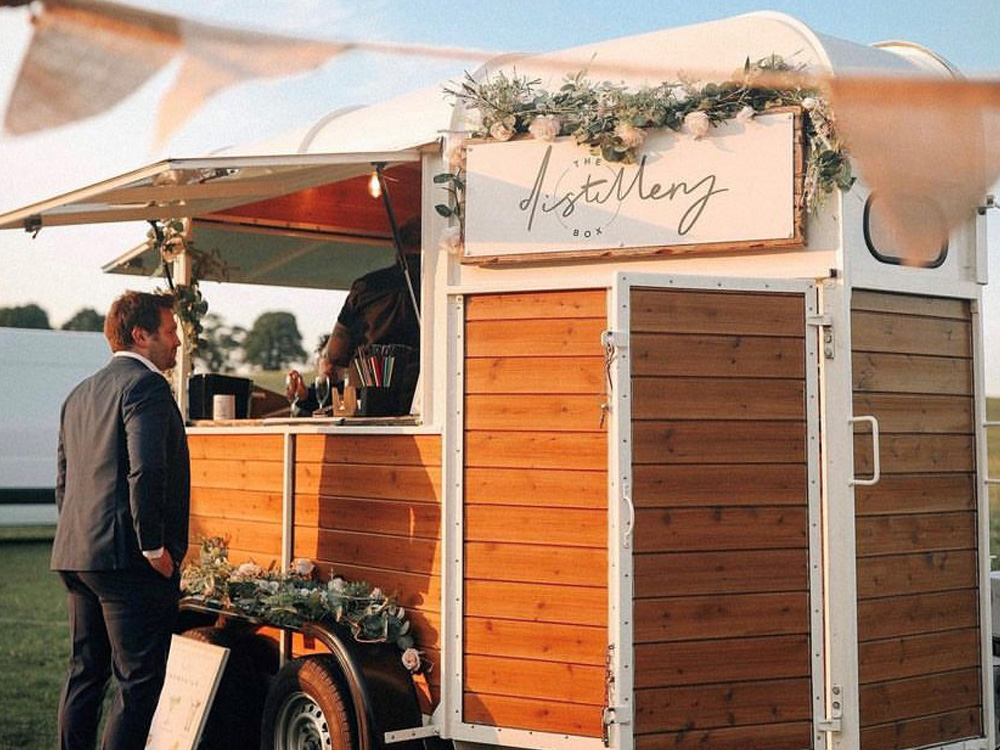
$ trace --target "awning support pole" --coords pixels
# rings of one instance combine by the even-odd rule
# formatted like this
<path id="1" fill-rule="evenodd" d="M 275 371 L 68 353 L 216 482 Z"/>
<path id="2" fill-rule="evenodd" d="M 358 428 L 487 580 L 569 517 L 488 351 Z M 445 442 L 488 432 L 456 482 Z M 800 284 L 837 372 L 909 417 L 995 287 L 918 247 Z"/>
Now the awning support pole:
<path id="1" fill-rule="evenodd" d="M 420 310 L 409 272 L 408 264 L 402 246 L 399 230 L 390 198 L 387 184 L 384 177 L 383 170 L 385 166 L 385 162 L 372 162 L 375 171 L 391 230 L 396 253 L 397 265 L 401 268 L 406 282 L 418 327 L 421 327 L 421 321 Z"/>

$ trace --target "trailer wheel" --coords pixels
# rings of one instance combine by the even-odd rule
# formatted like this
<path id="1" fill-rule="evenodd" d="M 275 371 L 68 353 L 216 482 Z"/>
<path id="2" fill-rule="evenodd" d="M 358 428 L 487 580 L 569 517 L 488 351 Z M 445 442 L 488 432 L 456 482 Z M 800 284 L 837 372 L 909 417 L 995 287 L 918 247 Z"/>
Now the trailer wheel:
<path id="1" fill-rule="evenodd" d="M 261 671 L 254 657 L 257 650 L 263 650 L 267 646 L 253 642 L 262 640 L 258 636 L 235 633 L 216 627 L 199 627 L 183 633 L 183 637 L 231 649 L 198 746 L 202 750 L 241 750 L 258 747 L 260 742 L 259 720 L 266 696 L 268 674 Z"/>
<path id="2" fill-rule="evenodd" d="M 327 656 L 311 656 L 290 661 L 280 670 L 271 683 L 264 709 L 261 730 L 261 747 L 265 750 L 356 750 L 357 745 L 349 700 L 334 659 Z"/>

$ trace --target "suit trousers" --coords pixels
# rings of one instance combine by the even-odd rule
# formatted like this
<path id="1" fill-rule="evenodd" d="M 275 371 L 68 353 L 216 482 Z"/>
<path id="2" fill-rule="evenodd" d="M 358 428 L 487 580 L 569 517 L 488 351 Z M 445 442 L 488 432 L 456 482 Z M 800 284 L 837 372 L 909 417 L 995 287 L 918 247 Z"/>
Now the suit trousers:
<path id="1" fill-rule="evenodd" d="M 66 681 L 61 694 L 58 719 L 61 750 L 94 750 L 105 687 L 113 672 L 118 689 L 105 726 L 102 747 L 106 750 L 143 750 L 164 681 L 171 636 L 176 619 L 179 594 L 178 578 L 166 579 L 149 567 L 145 570 L 88 571 L 59 571 L 67 591 L 72 652 Z"/>

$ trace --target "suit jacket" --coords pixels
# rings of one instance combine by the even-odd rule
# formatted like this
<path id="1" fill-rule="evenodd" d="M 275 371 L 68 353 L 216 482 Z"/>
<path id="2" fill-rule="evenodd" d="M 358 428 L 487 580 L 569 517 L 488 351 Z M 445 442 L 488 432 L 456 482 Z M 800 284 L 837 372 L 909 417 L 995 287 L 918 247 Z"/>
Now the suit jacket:
<path id="1" fill-rule="evenodd" d="M 178 566 L 187 551 L 190 484 L 190 465 L 184 423 L 165 378 L 131 357 L 113 357 L 108 365 L 75 387 L 62 406 L 56 496 L 59 517 L 51 560 L 52 570 L 91 571 L 149 567 L 141 551 L 165 547 Z"/>

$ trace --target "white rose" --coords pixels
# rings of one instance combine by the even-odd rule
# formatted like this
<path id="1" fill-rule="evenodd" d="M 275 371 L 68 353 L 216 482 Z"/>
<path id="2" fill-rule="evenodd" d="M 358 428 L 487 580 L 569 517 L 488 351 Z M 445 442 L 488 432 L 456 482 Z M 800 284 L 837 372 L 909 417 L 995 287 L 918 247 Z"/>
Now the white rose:
<path id="1" fill-rule="evenodd" d="M 371 590 L 369 597 L 374 600 L 383 598 L 383 594 L 380 588 L 376 587 Z"/>
<path id="2" fill-rule="evenodd" d="M 803 108 L 808 111 L 815 109 L 818 103 L 816 99 L 812 97 L 807 97 L 802 100 L 801 104 Z"/>
<path id="3" fill-rule="evenodd" d="M 671 88 L 671 93 L 674 99 L 679 103 L 683 103 L 689 98 L 689 94 L 685 88 L 681 86 L 675 86 Z"/>
<path id="4" fill-rule="evenodd" d="M 637 148 L 641 146 L 646 137 L 646 132 L 642 129 L 627 121 L 623 121 L 618 123 L 615 128 L 615 135 L 620 138 L 623 144 L 630 148 Z"/>
<path id="5" fill-rule="evenodd" d="M 506 118 L 505 120 L 496 122 L 491 125 L 489 132 L 490 136 L 496 140 L 501 141 L 508 141 L 514 136 L 514 123 L 513 118 Z"/>
<path id="6" fill-rule="evenodd" d="M 409 672 L 415 672 L 420 669 L 421 663 L 421 658 L 419 652 L 414 648 L 408 648 L 403 653 L 401 659 L 404 666 Z"/>
<path id="7" fill-rule="evenodd" d="M 528 131 L 534 138 L 545 141 L 553 141 L 559 134 L 561 127 L 561 121 L 555 116 L 551 114 L 536 116 L 529 126 Z"/>
<path id="8" fill-rule="evenodd" d="M 444 153 L 444 157 L 450 171 L 454 173 L 459 171 L 465 168 L 466 160 L 465 137 L 458 135 L 451 135 L 447 137 Z"/>
<path id="9" fill-rule="evenodd" d="M 316 566 L 307 558 L 298 558 L 293 560 L 291 566 L 294 573 L 301 576 L 307 576 L 311 575 Z"/>
<path id="10" fill-rule="evenodd" d="M 754 109 L 748 105 L 742 108 L 736 115 L 735 119 L 739 124 L 744 125 L 752 121 L 756 113 Z"/>
<path id="11" fill-rule="evenodd" d="M 710 121 L 707 113 L 700 111 L 695 111 L 686 115 L 684 119 L 684 125 L 689 132 L 693 135 L 695 139 L 699 139 L 708 135 L 710 126 Z"/>
<path id="12" fill-rule="evenodd" d="M 453 226 L 445 229 L 442 233 L 439 244 L 439 248 L 450 255 L 457 256 L 461 255 L 463 248 L 461 229 L 459 226 Z"/>
<path id="13" fill-rule="evenodd" d="M 342 593 L 346 588 L 346 580 L 339 576 L 336 576 L 329 581 L 328 585 L 328 589 L 337 593 Z"/>

